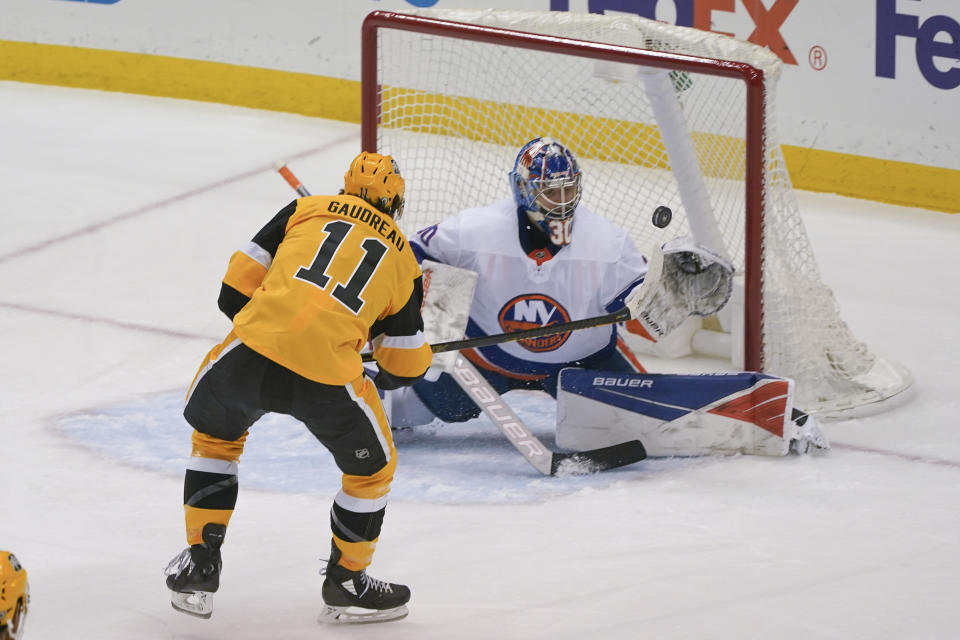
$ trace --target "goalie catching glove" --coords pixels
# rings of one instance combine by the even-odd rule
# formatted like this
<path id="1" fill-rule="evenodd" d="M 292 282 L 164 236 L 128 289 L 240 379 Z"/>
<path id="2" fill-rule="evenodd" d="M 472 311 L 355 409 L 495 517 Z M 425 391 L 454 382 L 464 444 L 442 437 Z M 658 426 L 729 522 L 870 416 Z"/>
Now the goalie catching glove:
<path id="1" fill-rule="evenodd" d="M 656 342 L 667 335 L 691 315 L 705 316 L 713 314 L 720 310 L 730 298 L 732 287 L 733 266 L 730 261 L 687 237 L 671 240 L 653 252 L 644 282 L 626 298 L 625 303 L 633 319 L 637 320 Z"/>

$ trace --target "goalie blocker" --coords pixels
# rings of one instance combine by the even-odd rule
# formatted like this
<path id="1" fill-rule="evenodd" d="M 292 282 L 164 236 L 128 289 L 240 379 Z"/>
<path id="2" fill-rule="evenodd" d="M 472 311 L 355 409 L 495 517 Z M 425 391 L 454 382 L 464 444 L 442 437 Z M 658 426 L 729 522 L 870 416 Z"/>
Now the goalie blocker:
<path id="1" fill-rule="evenodd" d="M 631 374 L 564 368 L 559 378 L 556 439 L 559 446 L 573 449 L 607 446 L 630 440 L 640 440 L 650 457 L 744 454 L 783 456 L 790 452 L 805 453 L 811 448 L 829 448 L 829 444 L 813 418 L 793 408 L 793 380 L 753 372 L 689 375 L 667 374 Z"/>

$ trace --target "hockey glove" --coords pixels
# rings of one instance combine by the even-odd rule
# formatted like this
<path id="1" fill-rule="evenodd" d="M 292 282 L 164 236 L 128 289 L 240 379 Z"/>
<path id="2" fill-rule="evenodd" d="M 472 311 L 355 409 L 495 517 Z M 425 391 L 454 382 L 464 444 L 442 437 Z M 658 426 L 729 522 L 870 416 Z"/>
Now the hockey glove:
<path id="1" fill-rule="evenodd" d="M 679 238 L 668 242 L 660 249 L 654 250 L 644 282 L 629 295 L 625 302 L 632 315 L 655 340 L 659 340 L 672 331 L 691 315 L 705 316 L 718 312 L 726 303 L 731 295 L 733 269 L 732 264 L 725 258 L 687 238 Z"/>

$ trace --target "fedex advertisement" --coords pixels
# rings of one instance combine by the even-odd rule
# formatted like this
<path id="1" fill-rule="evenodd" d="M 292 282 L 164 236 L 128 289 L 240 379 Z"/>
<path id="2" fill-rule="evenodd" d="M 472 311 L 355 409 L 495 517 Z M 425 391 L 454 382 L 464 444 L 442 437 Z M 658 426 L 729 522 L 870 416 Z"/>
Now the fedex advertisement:
<path id="1" fill-rule="evenodd" d="M 781 133 L 784 144 L 960 170 L 960 41 L 960 0 L 674 0 L 549 0 L 550 10 L 601 13 L 631 13 L 670 23 L 721 33 L 769 48 L 785 63 L 777 101 Z"/>
<path id="2" fill-rule="evenodd" d="M 353 0 L 284 0 L 274 3 L 203 0 L 4 0 L 4 20 L 0 21 L 0 46 L 4 42 L 38 43 L 211 61 L 357 81 L 360 76 L 359 36 L 362 19 L 372 10 L 401 11 L 418 8 L 492 8 L 602 14 L 634 14 L 665 22 L 721 33 L 771 49 L 784 63 L 777 101 L 781 141 L 786 145 L 960 172 L 960 5 L 960 0 Z"/>
<path id="3" fill-rule="evenodd" d="M 876 33 L 876 76 L 893 79 L 897 77 L 898 37 L 913 46 L 912 57 L 908 48 L 903 55 L 902 65 L 905 73 L 912 67 L 919 71 L 923 78 L 932 86 L 947 91 L 960 87 L 960 20 L 949 15 L 932 13 L 922 16 L 915 12 L 922 9 L 919 0 L 877 0 Z M 954 11 L 960 16 L 956 2 L 954 3 Z"/>
<path id="4" fill-rule="evenodd" d="M 800 24 L 809 8 L 817 6 L 816 13 L 822 16 L 825 22 L 836 9 L 827 9 L 833 3 L 804 1 L 804 10 L 798 11 L 801 0 L 630 0 L 591 0 L 579 3 L 574 0 L 550 0 L 550 11 L 570 11 L 572 4 L 592 13 L 623 12 L 724 34 L 767 47 L 789 65 L 799 65 L 798 54 L 803 58 L 804 51 L 792 48 L 783 34 L 784 29 L 798 22 L 796 31 L 803 31 L 808 38 L 818 32 L 809 28 L 809 23 Z M 907 54 L 903 67 L 913 66 L 931 86 L 946 90 L 958 88 L 960 82 L 960 3 L 952 2 L 954 17 L 947 13 L 946 3 L 933 0 L 875 0 L 875 76 L 896 78 L 897 38 L 903 38 L 908 46 L 912 44 L 913 55 Z M 814 69 L 824 69 L 829 61 L 826 50 L 815 45 L 806 52 L 807 63 Z M 847 2 L 856 12 L 865 28 L 870 26 L 868 11 L 870 2 Z"/>

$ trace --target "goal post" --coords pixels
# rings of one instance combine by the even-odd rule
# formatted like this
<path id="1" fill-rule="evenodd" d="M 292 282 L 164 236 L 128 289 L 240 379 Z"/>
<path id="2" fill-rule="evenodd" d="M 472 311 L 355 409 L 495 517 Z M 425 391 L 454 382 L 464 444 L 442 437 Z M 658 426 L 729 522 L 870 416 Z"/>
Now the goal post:
<path id="1" fill-rule="evenodd" d="M 778 58 L 766 49 L 728 37 L 630 16 L 485 9 L 429 9 L 399 13 L 375 11 L 365 19 L 362 34 L 362 148 L 396 156 L 407 182 L 407 205 L 401 226 L 408 235 L 459 211 L 511 196 L 507 176 L 519 147 L 536 136 L 549 135 L 571 148 L 583 167 L 583 204 L 626 229 L 642 251 L 680 235 L 689 235 L 733 261 L 743 288 L 739 303 L 713 324 L 733 334 L 731 360 L 735 367 L 787 376 L 797 380 L 797 406 L 824 416 L 887 400 L 911 386 L 910 372 L 879 357 L 853 336 L 818 271 L 783 160 L 775 129 L 776 84 L 782 67 Z M 674 220 L 665 230 L 654 226 L 649 217 L 659 204 L 674 209 Z"/>

